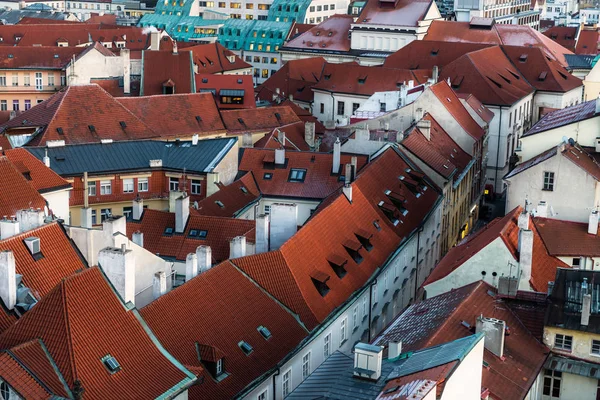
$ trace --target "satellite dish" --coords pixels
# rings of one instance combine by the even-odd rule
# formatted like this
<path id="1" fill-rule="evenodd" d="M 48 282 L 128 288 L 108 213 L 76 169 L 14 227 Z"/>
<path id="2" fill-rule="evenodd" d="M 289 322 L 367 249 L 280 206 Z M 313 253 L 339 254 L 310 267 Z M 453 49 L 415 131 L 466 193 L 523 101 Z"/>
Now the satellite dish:
<path id="1" fill-rule="evenodd" d="M 567 136 L 563 136 L 562 139 L 563 143 L 567 144 L 568 142 L 568 138 Z"/>
<path id="2" fill-rule="evenodd" d="M 570 138 L 569 137 L 568 142 L 571 146 L 574 146 L 575 144 L 575 142 L 573 138 Z"/>

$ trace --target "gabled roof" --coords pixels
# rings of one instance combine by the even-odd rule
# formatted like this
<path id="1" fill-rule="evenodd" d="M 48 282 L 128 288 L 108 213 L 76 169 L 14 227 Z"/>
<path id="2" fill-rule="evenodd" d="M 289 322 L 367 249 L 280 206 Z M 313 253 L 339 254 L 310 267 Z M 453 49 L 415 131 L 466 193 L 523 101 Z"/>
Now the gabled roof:
<path id="1" fill-rule="evenodd" d="M 436 4 L 431 0 L 398 0 L 394 2 L 384 1 L 367 1 L 358 18 L 356 24 L 396 26 L 409 27 L 417 27 L 421 21 L 423 21 L 426 15 L 432 6 Z"/>
<path id="2" fill-rule="evenodd" d="M 170 137 L 188 137 L 194 134 L 207 135 L 213 135 L 217 133 L 224 133 L 225 129 L 213 97 L 210 93 L 189 93 L 169 95 L 159 95 L 136 97 L 120 97 L 115 99 L 142 121 L 156 133 L 165 138 Z M 156 110 L 163 110 L 161 113 Z"/>
<path id="3" fill-rule="evenodd" d="M 252 172 L 248 172 L 240 178 L 226 186 L 221 186 L 219 190 L 215 193 L 198 202 L 198 207 L 195 211 L 191 210 L 192 214 L 194 212 L 200 215 L 206 215 L 224 217 L 236 217 L 240 211 L 244 209 L 257 200 L 260 196 L 260 192 L 258 188 Z M 220 202 L 221 206 L 216 202 Z"/>
<path id="4" fill-rule="evenodd" d="M 471 94 L 467 93 L 468 94 L 457 94 L 464 106 L 465 102 L 485 123 L 489 124 L 493 119 L 495 114 L 482 104 L 481 101 Z"/>
<path id="5" fill-rule="evenodd" d="M 545 115 L 522 136 L 530 136 L 545 131 L 576 123 L 596 116 L 596 101 L 595 99 L 562 109 L 553 111 Z"/>
<path id="6" fill-rule="evenodd" d="M 430 133 L 430 139 L 427 139 L 419 128 L 415 127 L 402 142 L 403 146 L 444 178 L 449 179 L 457 180 L 458 178 L 471 161 L 471 157 L 463 150 L 456 143 L 428 112 L 423 119 L 431 122 Z"/>
<path id="7" fill-rule="evenodd" d="M 220 44 L 221 43 L 214 43 L 197 45 L 189 47 L 185 47 L 185 51 L 191 51 L 193 62 L 197 69 L 197 74 L 217 74 L 242 69 L 250 69 L 252 66 L 246 62 L 240 57 Z M 229 61 L 232 56 L 234 61 L 234 62 Z"/>
<path id="8" fill-rule="evenodd" d="M 450 80 L 452 88 L 461 93 L 470 93 L 476 96 L 484 105 L 511 105 L 534 91 L 534 88 L 529 85 L 506 57 L 500 48 L 496 46 L 471 52 L 459 58 L 442 68 L 440 78 Z"/>
<path id="9" fill-rule="evenodd" d="M 342 154 L 341 159 L 340 174 L 332 174 L 333 155 L 329 153 L 286 151 L 285 155 L 286 161 L 285 165 L 278 166 L 274 164 L 274 149 L 265 149 L 247 148 L 242 150 L 239 171 L 252 172 L 262 196 L 278 196 L 319 200 L 323 199 L 344 185 L 338 178 L 344 174 L 344 165 L 351 162 L 351 155 Z M 302 169 L 307 171 L 303 182 L 289 182 L 290 169 Z M 367 157 L 358 155 L 357 171 L 361 170 L 367 162 Z"/>
<path id="10" fill-rule="evenodd" d="M 572 52 L 575 51 L 575 46 L 576 42 L 577 34 L 579 27 L 554 26 L 541 33 L 545 36 L 551 39 Z"/>
<path id="11" fill-rule="evenodd" d="M 221 117 L 227 130 L 228 134 L 238 135 L 247 132 L 268 132 L 275 128 L 300 121 L 300 120 L 290 107 L 284 106 L 277 106 L 273 107 L 265 107 L 254 109 L 222 110 Z"/>
<path id="12" fill-rule="evenodd" d="M 598 55 L 598 50 L 599 34 L 596 29 L 592 30 L 588 30 L 584 29 L 579 34 L 576 47 L 575 49 L 575 53 L 581 55 Z"/>
<path id="13" fill-rule="evenodd" d="M 186 49 L 176 53 L 172 51 L 144 51 L 142 55 L 142 62 L 141 95 L 146 96 L 163 94 L 165 86 L 173 87 L 173 93 L 194 93 L 194 72 L 191 53 Z"/>
<path id="14" fill-rule="evenodd" d="M 22 171 L 5 156 L 0 156 L 0 175 L 3 179 L 0 179 L 0 216 L 15 216 L 17 211 L 30 208 L 30 207 L 44 209 L 46 205 L 46 201 L 39 193 L 36 189 L 25 177 Z"/>
<path id="15" fill-rule="evenodd" d="M 596 257 L 600 256 L 600 237 L 597 235 L 592 235 L 588 233 L 588 223 L 582 223 L 548 218 L 536 217 L 533 221 L 547 250 L 550 255 L 558 257 Z"/>
<path id="16" fill-rule="evenodd" d="M 79 380 L 88 397 L 110 399 L 133 397 L 155 398 L 167 393 L 176 394 L 191 386 L 196 378 L 168 354 L 158 342 L 149 329 L 145 328 L 136 315 L 138 311 L 126 309 L 98 268 L 90 268 L 64 279 L 15 324 L 0 336 L 0 346 L 5 349 L 38 338 L 43 341 L 70 388 Z M 113 356 L 121 367 L 112 375 L 102 361 L 105 356 Z"/>
<path id="17" fill-rule="evenodd" d="M 314 94 L 311 89 L 321 79 L 323 70 L 326 64 L 325 60 L 321 57 L 316 57 L 288 61 L 280 69 L 257 88 L 258 98 L 266 101 L 281 100 L 289 99 L 290 94 L 295 100 L 309 103 L 313 101 Z"/>
<path id="18" fill-rule="evenodd" d="M 285 148 L 286 150 L 297 151 L 311 151 L 310 147 L 305 140 L 305 122 L 301 121 L 276 128 L 253 144 L 255 148 L 265 148 L 274 149 Z M 280 132 L 285 133 L 285 143 L 281 144 L 279 137 Z"/>
<path id="19" fill-rule="evenodd" d="M 175 213 L 146 209 L 140 221 L 127 222 L 127 234 L 130 239 L 135 231 L 141 231 L 144 235 L 144 248 L 154 254 L 169 258 L 173 258 L 180 261 L 185 261 L 188 253 L 195 253 L 198 246 L 205 245 L 211 247 L 213 263 L 218 263 L 230 257 L 230 241 L 236 236 L 245 236 L 250 243 L 255 241 L 255 220 L 250 220 L 200 215 L 191 211 L 185 230 L 182 234 L 175 233 L 166 235 L 164 230 L 168 227 L 175 229 Z M 191 230 L 206 231 L 206 238 L 193 238 L 189 236 Z"/>
<path id="20" fill-rule="evenodd" d="M 350 41 L 350 37 L 348 33 L 353 22 L 353 17 L 349 15 L 337 14 L 330 17 L 316 26 L 312 27 L 305 32 L 286 43 L 282 50 L 296 51 L 300 51 L 304 50 L 316 53 L 323 51 L 347 52 L 351 50 Z"/>
<path id="21" fill-rule="evenodd" d="M 227 261 L 201 274 L 143 308 L 140 313 L 158 338 L 179 362 L 191 368 L 201 368 L 201 374 L 204 379 L 202 384 L 193 386 L 190 390 L 190 398 L 225 399 L 232 398 L 254 380 L 271 369 L 298 345 L 308 334 L 290 312 L 275 301 Z M 229 376 L 217 383 L 206 369 L 208 360 L 200 360 L 197 346 L 204 348 L 209 346 L 218 349 L 223 358 L 223 369 Z M 238 345 L 243 340 L 252 347 L 252 352 L 247 356 Z M 262 325 L 272 334 L 268 340 L 257 330 Z"/>
<path id="22" fill-rule="evenodd" d="M 250 75 L 237 75 L 231 74 L 215 75 L 203 73 L 195 74 L 196 88 L 197 92 L 207 92 L 212 93 L 217 104 L 220 109 L 255 108 L 256 106 L 254 91 L 253 77 Z M 223 96 L 238 97 L 242 98 L 242 104 L 223 102 Z"/>
<path id="23" fill-rule="evenodd" d="M 392 341 L 402 341 L 402 351 L 412 351 L 444 343 L 471 335 L 473 331 L 468 327 L 474 327 L 478 316 L 491 317 L 505 321 L 510 330 L 510 335 L 505 336 L 503 360 L 486 350 L 484 352 L 484 361 L 490 366 L 482 371 L 482 389 L 489 389 L 491 398 L 502 400 L 516 399 L 525 397 L 540 371 L 547 356 L 547 349 L 529 333 L 516 316 L 508 307 L 502 307 L 502 300 L 496 297 L 493 287 L 482 281 L 479 281 L 412 305 L 394 321 L 372 343 L 376 345 L 386 345 Z"/>
<path id="24" fill-rule="evenodd" d="M 22 128 L 39 128 L 39 132 L 26 144 L 29 146 L 44 146 L 48 140 L 63 140 L 68 144 L 98 142 L 102 139 L 127 140 L 159 137 L 154 131 L 98 85 L 84 85 L 80 86 L 70 86 L 41 103 L 20 114 L 0 127 L 7 134 L 19 134 Z M 122 122 L 126 124 L 123 128 Z"/>
<path id="25" fill-rule="evenodd" d="M 414 40 L 386 58 L 383 66 L 388 68 L 407 69 L 431 69 L 435 66 L 441 68 L 463 55 L 493 45 L 488 43 L 459 43 L 447 41 Z"/>
<path id="26" fill-rule="evenodd" d="M 109 78 L 105 79 L 103 78 L 101 79 L 90 79 L 90 83 L 99 85 L 103 89 L 108 92 L 111 96 L 116 97 L 121 97 L 125 96 L 124 89 L 123 78 Z M 134 80 L 130 82 L 130 94 L 127 96 L 139 96 L 140 88 L 140 80 Z"/>
<path id="27" fill-rule="evenodd" d="M 15 355 L 5 351 L 0 353 L 0 375 L 3 381 L 7 383 L 21 398 L 34 399 L 53 399 L 55 398 L 51 390 L 44 383 L 39 381 L 20 361 Z"/>
<path id="28" fill-rule="evenodd" d="M 45 166 L 43 162 L 38 159 L 25 149 L 20 148 L 5 151 L 4 154 L 8 159 L 23 175 L 29 182 L 30 185 L 40 193 L 45 193 L 63 189 L 70 188 L 71 184 L 62 178 L 51 169 Z"/>

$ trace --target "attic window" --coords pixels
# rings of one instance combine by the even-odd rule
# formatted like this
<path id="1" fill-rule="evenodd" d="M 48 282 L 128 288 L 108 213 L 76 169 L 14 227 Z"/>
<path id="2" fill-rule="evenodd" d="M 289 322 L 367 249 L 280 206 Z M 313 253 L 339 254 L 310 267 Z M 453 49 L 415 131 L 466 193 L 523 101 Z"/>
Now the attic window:
<path id="1" fill-rule="evenodd" d="M 102 361 L 105 366 L 109 371 L 112 375 L 113 374 L 117 372 L 122 368 L 116 359 L 116 358 L 109 354 L 102 358 Z"/>
<path id="2" fill-rule="evenodd" d="M 311 279 L 317 290 L 322 297 L 326 296 L 330 289 L 327 284 L 327 282 L 330 278 L 330 276 L 323 272 L 315 270 L 310 274 Z"/>
<path id="3" fill-rule="evenodd" d="M 522 62 L 526 62 L 528 58 L 528 54 L 522 54 L 521 56 L 520 54 L 519 61 Z"/>
<path id="4" fill-rule="evenodd" d="M 293 168 L 290 170 L 290 174 L 288 180 L 290 182 L 304 182 L 306 175 L 307 170 L 305 169 L 297 169 Z"/>
<path id="5" fill-rule="evenodd" d="M 202 78 L 202 83 L 208 83 L 208 78 Z"/>
<path id="6" fill-rule="evenodd" d="M 188 234 L 188 237 L 193 238 L 201 239 L 205 239 L 207 236 L 207 231 L 205 230 L 191 229 Z"/>
<path id="7" fill-rule="evenodd" d="M 224 204 L 219 200 L 215 201 L 215 202 L 220 208 L 224 208 Z"/>
<path id="8" fill-rule="evenodd" d="M 544 81 L 546 79 L 547 75 L 547 71 L 542 71 L 544 72 L 541 72 L 538 78 L 539 81 Z"/>
<path id="9" fill-rule="evenodd" d="M 166 227 L 168 228 L 165 228 L 164 233 L 166 235 L 172 235 L 174 231 L 174 228 L 170 227 Z"/>
<path id="10" fill-rule="evenodd" d="M 373 246 L 370 239 L 372 238 L 373 234 L 367 231 L 360 229 L 355 234 L 356 237 L 362 246 L 363 247 L 368 251 L 370 251 L 373 247 Z"/>
<path id="11" fill-rule="evenodd" d="M 56 129 L 59 135 L 64 135 L 64 133 L 63 128 L 59 127 Z"/>
<path id="12" fill-rule="evenodd" d="M 281 123 L 281 116 L 280 114 L 276 112 L 275 114 L 274 112 L 274 115 L 279 123 L 280 121 Z"/>
<path id="13" fill-rule="evenodd" d="M 520 76 L 515 72 L 514 72 L 511 70 L 507 68 L 506 70 L 512 75 L 515 79 L 520 80 Z"/>
<path id="14" fill-rule="evenodd" d="M 247 188 L 243 186 L 241 186 L 240 189 L 244 194 L 247 194 L 248 192 Z"/>
<path id="15" fill-rule="evenodd" d="M 331 37 L 333 33 L 334 32 L 330 31 L 328 33 L 328 37 Z"/>
<path id="16" fill-rule="evenodd" d="M 560 71 L 557 71 L 562 78 L 566 80 L 568 79 L 567 76 L 568 75 L 566 75 Z"/>
<path id="17" fill-rule="evenodd" d="M 431 54 L 432 56 L 436 56 L 438 54 L 439 50 L 440 49 L 436 48 L 431 50 Z"/>
<path id="18" fill-rule="evenodd" d="M 94 125 L 88 125 L 88 129 L 89 129 L 91 133 L 96 133 L 96 130 Z"/>
<path id="19" fill-rule="evenodd" d="M 237 83 L 240 84 L 244 83 L 243 82 L 243 80 L 241 79 L 237 79 Z"/>
<path id="20" fill-rule="evenodd" d="M 331 78 L 331 74 L 325 74 L 324 77 L 325 80 L 329 80 Z"/>
<path id="21" fill-rule="evenodd" d="M 334 254 L 330 256 L 327 259 L 330 265 L 337 277 L 341 279 L 342 278 L 346 275 L 347 271 L 346 272 L 345 265 L 347 264 L 347 260 L 341 256 L 337 255 L 338 254 Z"/>
<path id="22" fill-rule="evenodd" d="M 363 77 L 359 77 L 358 79 L 358 83 L 360 84 L 364 84 L 366 82 L 367 76 Z"/>
<path id="23" fill-rule="evenodd" d="M 271 180 L 272 178 L 272 173 L 266 173 L 263 175 L 263 179 L 266 180 Z"/>
<path id="24" fill-rule="evenodd" d="M 344 247 L 348 253 L 357 264 L 359 264 L 363 261 L 363 257 L 360 255 L 359 251 L 363 246 L 359 243 L 355 241 L 348 239 L 350 240 L 346 240 L 343 244 Z"/>
<path id="25" fill-rule="evenodd" d="M 376 220 L 377 221 L 373 221 L 373 224 L 375 228 L 379 231 L 381 231 L 381 227 L 378 221 Z"/>
<path id="26" fill-rule="evenodd" d="M 202 118 L 199 116 L 195 116 L 195 118 L 198 124 L 199 122 L 199 125 L 201 121 L 202 123 Z"/>
<path id="27" fill-rule="evenodd" d="M 267 340 L 272 336 L 271 332 L 265 327 L 263 326 L 259 326 L 257 329 L 260 334 Z"/>
<path id="28" fill-rule="evenodd" d="M 126 122 L 124 121 L 119 121 L 119 123 L 122 129 L 125 129 L 127 126 Z"/>
<path id="29" fill-rule="evenodd" d="M 502 85 L 500 83 L 488 76 L 488 79 L 499 88 L 502 88 Z"/>
<path id="30" fill-rule="evenodd" d="M 251 345 L 244 341 L 240 341 L 238 344 L 238 345 L 244 353 L 247 356 L 253 352 L 253 348 Z"/>
<path id="31" fill-rule="evenodd" d="M 511 81 L 503 75 L 501 74 L 499 74 L 500 77 L 509 84 L 511 83 Z"/>

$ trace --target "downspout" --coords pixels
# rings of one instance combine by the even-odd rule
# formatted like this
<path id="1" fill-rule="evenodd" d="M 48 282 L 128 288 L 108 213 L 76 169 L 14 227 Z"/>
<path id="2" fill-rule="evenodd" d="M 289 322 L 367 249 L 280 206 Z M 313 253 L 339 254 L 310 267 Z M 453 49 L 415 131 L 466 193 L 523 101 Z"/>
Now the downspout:
<path id="1" fill-rule="evenodd" d="M 496 165 L 495 177 L 494 186 L 494 191 L 495 193 L 497 182 L 499 164 L 499 160 L 500 142 L 501 132 L 502 112 L 502 108 L 500 105 L 500 114 L 498 136 L 497 150 Z"/>
<path id="2" fill-rule="evenodd" d="M 419 253 L 420 239 L 420 235 L 423 231 L 423 230 L 422 226 L 421 228 L 417 233 L 417 241 L 416 262 L 415 287 L 414 300 L 415 304 L 417 300 L 418 287 L 420 285 L 418 284 L 419 264 Z"/>
<path id="3" fill-rule="evenodd" d="M 330 94 L 332 98 L 332 121 L 336 122 L 335 121 L 335 99 L 333 93 L 334 92 L 330 92 Z"/>
<path id="4" fill-rule="evenodd" d="M 373 295 L 373 289 L 372 291 L 373 286 L 377 284 L 378 280 L 376 277 L 371 283 L 369 287 L 369 305 L 368 316 L 369 314 L 368 321 L 368 343 L 370 343 L 372 338 L 371 337 L 371 329 L 372 315 Z"/>
<path id="5" fill-rule="evenodd" d="M 273 375 L 272 389 L 273 391 L 273 399 L 276 399 L 276 377 L 280 375 L 280 369 L 278 366 L 277 369 L 275 373 Z"/>

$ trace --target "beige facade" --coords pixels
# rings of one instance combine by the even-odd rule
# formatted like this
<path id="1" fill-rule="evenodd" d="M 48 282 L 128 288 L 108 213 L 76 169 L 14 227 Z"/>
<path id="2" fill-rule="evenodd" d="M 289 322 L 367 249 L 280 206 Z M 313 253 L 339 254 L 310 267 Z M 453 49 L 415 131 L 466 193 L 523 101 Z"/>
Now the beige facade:
<path id="1" fill-rule="evenodd" d="M 59 69 L 17 69 L 13 70 L 0 70 L 0 111 L 24 111 L 45 100 L 61 89 L 65 84 L 65 77 L 64 72 Z"/>

